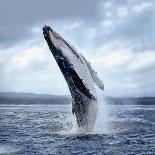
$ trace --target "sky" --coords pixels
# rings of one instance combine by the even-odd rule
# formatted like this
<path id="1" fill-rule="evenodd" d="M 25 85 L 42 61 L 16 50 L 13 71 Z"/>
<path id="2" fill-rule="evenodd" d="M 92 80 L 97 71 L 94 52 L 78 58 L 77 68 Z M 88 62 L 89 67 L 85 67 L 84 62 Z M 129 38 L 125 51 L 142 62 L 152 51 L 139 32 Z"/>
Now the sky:
<path id="1" fill-rule="evenodd" d="M 49 50 L 42 33 L 42 28 L 45 24 L 50 26 L 55 30 L 77 49 L 77 51 L 83 54 L 91 64 L 94 70 L 97 71 L 98 75 L 103 81 L 105 85 L 105 89 L 103 93 L 110 96 L 155 96 L 155 12 L 155 0 L 80 0 L 76 1 L 70 0 L 16 0 L 0 0 L 0 92 L 26 92 L 44 94 L 68 95 L 69 91 L 66 83 L 52 55 Z"/>

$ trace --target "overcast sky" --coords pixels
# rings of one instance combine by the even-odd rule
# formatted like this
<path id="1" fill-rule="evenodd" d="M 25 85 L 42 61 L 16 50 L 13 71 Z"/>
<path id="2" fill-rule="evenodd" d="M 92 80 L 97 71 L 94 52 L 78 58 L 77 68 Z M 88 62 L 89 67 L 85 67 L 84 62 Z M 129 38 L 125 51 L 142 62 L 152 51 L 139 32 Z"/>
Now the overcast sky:
<path id="1" fill-rule="evenodd" d="M 155 0 L 94 0 L 79 0 L 75 1 L 71 0 L 15 0 L 0 0 L 0 91 L 6 92 L 10 91 L 21 92 L 29 92 L 38 93 L 57 94 L 62 95 L 69 94 L 69 91 L 65 81 L 54 59 L 47 46 L 42 34 L 42 27 L 46 24 L 52 27 L 74 46 L 81 53 L 90 61 L 93 68 L 97 71 L 99 76 L 105 82 L 105 90 L 103 94 L 113 96 L 155 96 L 155 8 Z"/>

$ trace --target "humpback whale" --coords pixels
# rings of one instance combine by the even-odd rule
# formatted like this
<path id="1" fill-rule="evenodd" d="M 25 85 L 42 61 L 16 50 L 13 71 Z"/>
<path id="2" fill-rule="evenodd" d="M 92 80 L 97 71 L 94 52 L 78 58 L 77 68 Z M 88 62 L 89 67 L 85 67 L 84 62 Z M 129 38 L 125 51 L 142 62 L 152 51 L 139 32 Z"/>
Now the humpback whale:
<path id="1" fill-rule="evenodd" d="M 104 85 L 102 81 L 98 78 L 97 74 L 92 68 L 90 64 L 82 54 L 80 53 L 64 39 L 56 32 L 51 28 L 50 27 L 45 25 L 43 28 L 43 34 L 46 41 L 49 47 L 49 48 L 53 55 L 65 79 L 69 88 L 72 98 L 72 114 L 76 116 L 77 126 L 81 129 L 87 130 L 88 131 L 92 130 L 93 127 L 96 120 L 97 110 L 97 97 L 94 84 L 96 84 L 100 89 L 104 90 Z"/>

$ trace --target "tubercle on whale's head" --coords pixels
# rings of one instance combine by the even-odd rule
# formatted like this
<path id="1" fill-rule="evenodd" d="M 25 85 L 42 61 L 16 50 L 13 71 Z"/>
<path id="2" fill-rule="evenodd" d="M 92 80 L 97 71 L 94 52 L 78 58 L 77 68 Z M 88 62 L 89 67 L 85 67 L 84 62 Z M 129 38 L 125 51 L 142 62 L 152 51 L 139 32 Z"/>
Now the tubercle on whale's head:
<path id="1" fill-rule="evenodd" d="M 61 60 L 61 63 L 65 64 L 65 66 L 69 66 L 70 70 L 73 66 L 73 64 L 71 64 L 70 59 L 70 55 L 72 54 L 77 55 L 75 54 L 73 49 L 68 42 L 63 39 L 60 35 L 51 28 L 50 27 L 45 25 L 43 28 L 43 34 L 46 41 L 48 45 L 50 50 L 52 53 L 58 64 L 58 66 Z M 65 61 L 67 62 L 64 62 Z"/>
<path id="2" fill-rule="evenodd" d="M 50 27 L 45 25 L 43 28 L 43 34 L 46 41 L 49 47 L 49 48 L 57 62 L 61 70 L 63 70 L 67 68 L 72 69 L 72 65 L 69 60 L 66 54 L 66 52 L 69 47 L 66 43 L 64 39 L 56 32 L 51 28 Z"/>
<path id="3" fill-rule="evenodd" d="M 49 32 L 51 28 L 50 27 L 45 25 L 43 28 L 43 34 L 45 38 L 49 37 Z"/>
<path id="4" fill-rule="evenodd" d="M 53 43 L 50 38 L 50 32 L 52 29 L 48 26 L 45 25 L 43 28 L 43 34 L 46 41 L 50 49 L 54 50 L 54 46 Z"/>
<path id="5" fill-rule="evenodd" d="M 49 27 L 51 26 L 46 26 L 46 24 L 43 28 L 43 33 L 44 37 L 48 44 L 50 49 L 52 49 L 52 51 L 61 51 L 62 45 L 64 44 L 65 45 L 63 38 L 56 32 L 51 28 Z"/>
<path id="6" fill-rule="evenodd" d="M 60 39 L 62 37 L 60 35 L 51 28 L 49 27 L 51 26 L 46 26 L 46 24 L 43 28 L 43 32 L 45 37 L 48 35 L 46 34 L 51 35 L 51 37 L 55 37 L 56 39 Z M 52 35 L 53 35 L 54 36 L 52 36 Z"/>

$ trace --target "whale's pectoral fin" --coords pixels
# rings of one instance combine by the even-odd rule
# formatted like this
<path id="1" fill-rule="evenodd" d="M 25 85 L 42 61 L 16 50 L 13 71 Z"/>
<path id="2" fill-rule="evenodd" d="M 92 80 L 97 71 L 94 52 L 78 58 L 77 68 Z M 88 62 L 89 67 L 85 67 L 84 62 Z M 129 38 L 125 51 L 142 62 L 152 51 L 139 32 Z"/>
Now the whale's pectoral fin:
<path id="1" fill-rule="evenodd" d="M 102 81 L 102 79 L 101 81 L 97 75 L 97 71 L 96 73 L 92 68 L 90 64 L 82 54 L 81 55 L 85 61 L 90 72 L 93 80 L 96 85 L 101 89 L 104 90 L 104 83 Z"/>
<path id="2" fill-rule="evenodd" d="M 90 64 L 88 65 L 89 67 L 88 66 L 89 69 L 94 82 L 100 89 L 104 90 L 104 82 L 103 84 L 102 79 L 101 81 L 97 75 L 97 71 L 96 73 L 92 68 Z"/>

